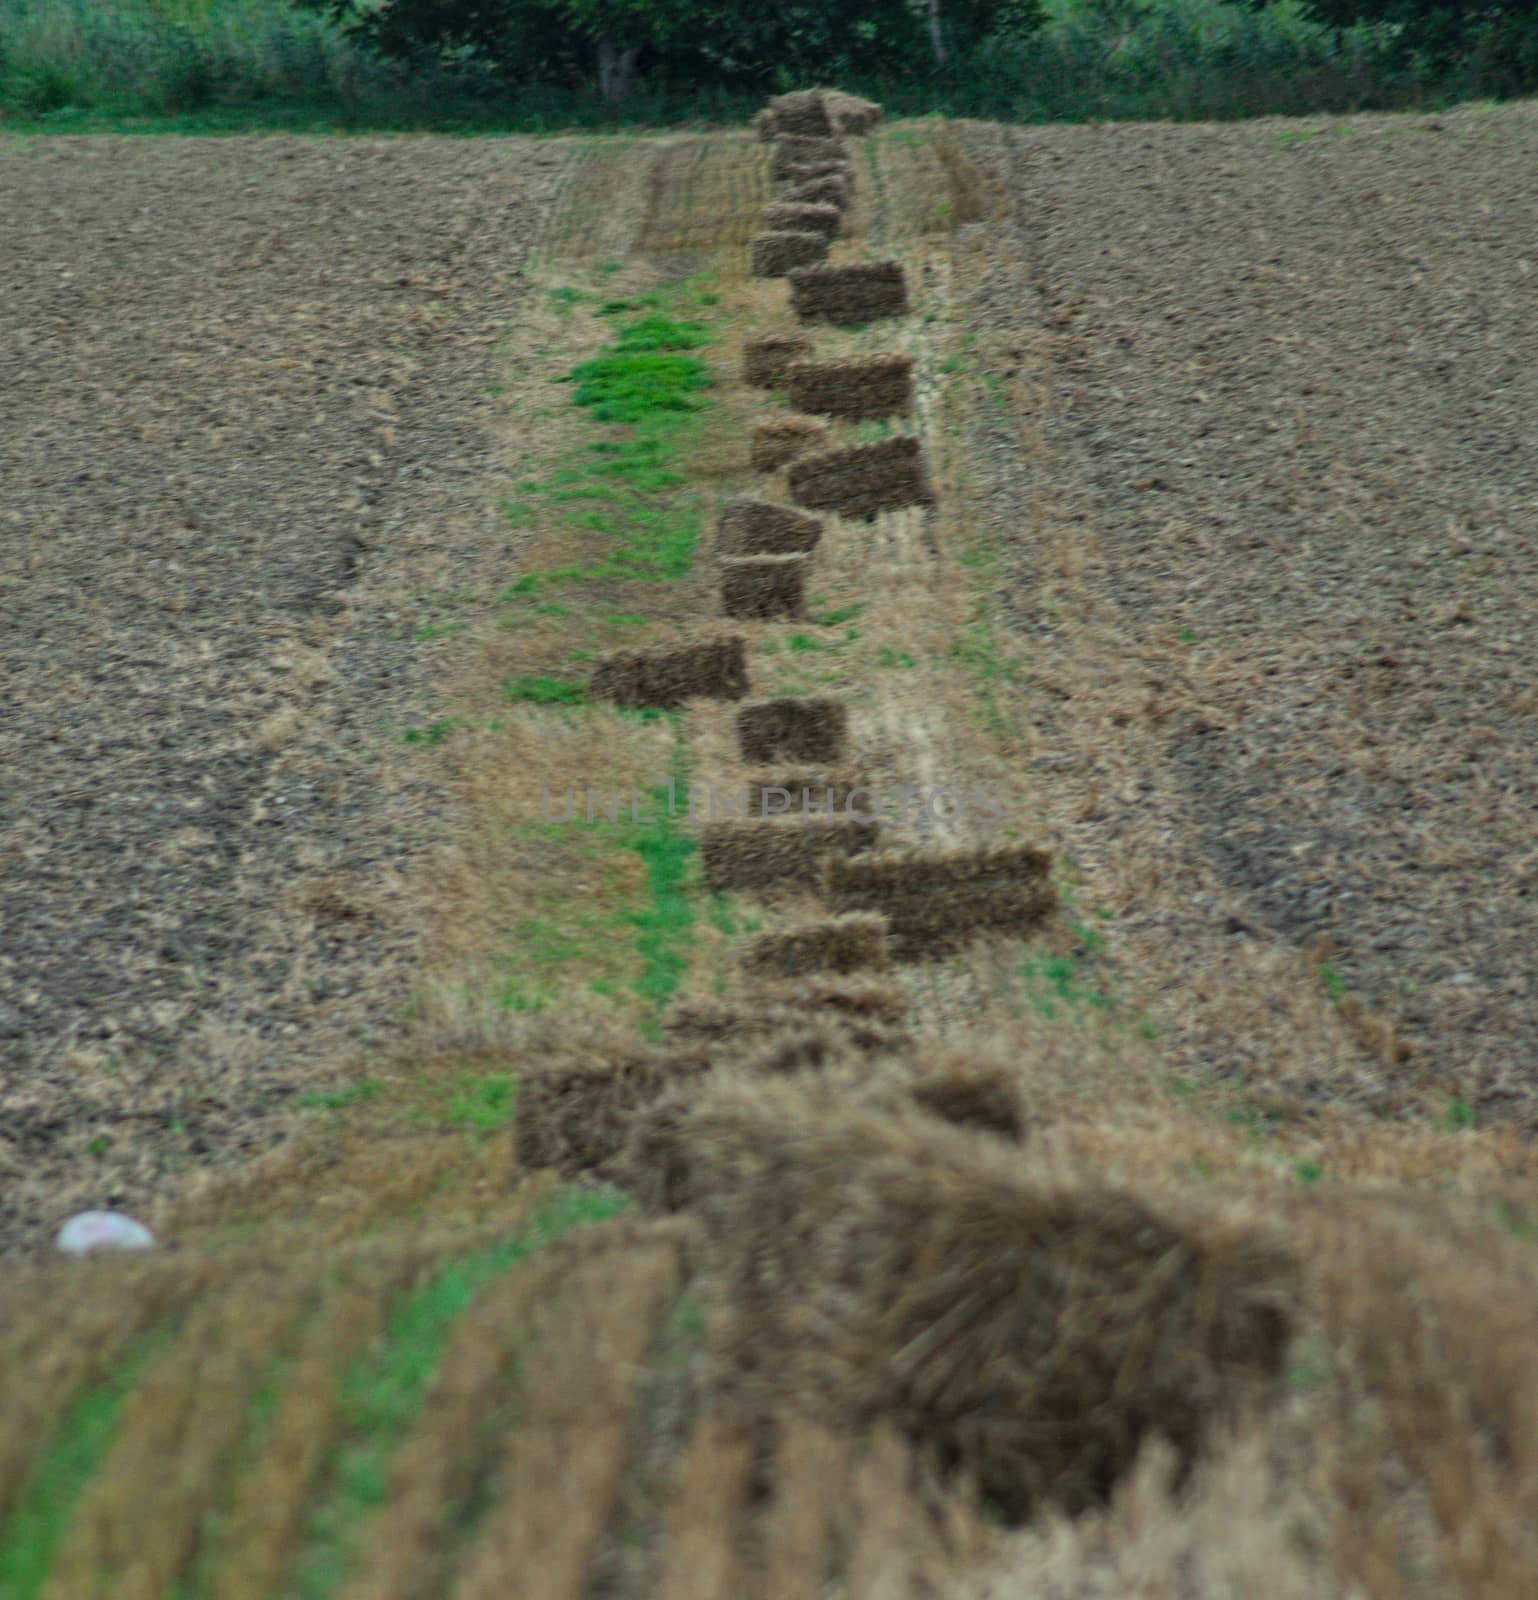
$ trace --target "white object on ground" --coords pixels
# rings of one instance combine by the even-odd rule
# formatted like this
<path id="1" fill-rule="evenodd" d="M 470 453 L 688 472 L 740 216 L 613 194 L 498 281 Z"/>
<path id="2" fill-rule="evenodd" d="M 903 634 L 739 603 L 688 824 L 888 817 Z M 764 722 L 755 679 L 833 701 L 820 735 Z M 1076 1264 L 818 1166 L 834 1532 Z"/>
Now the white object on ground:
<path id="1" fill-rule="evenodd" d="M 82 1254 L 98 1249 L 142 1249 L 152 1247 L 154 1240 L 149 1228 L 124 1214 L 108 1211 L 88 1211 L 76 1215 L 63 1225 L 56 1237 L 56 1246 L 65 1253 Z"/>

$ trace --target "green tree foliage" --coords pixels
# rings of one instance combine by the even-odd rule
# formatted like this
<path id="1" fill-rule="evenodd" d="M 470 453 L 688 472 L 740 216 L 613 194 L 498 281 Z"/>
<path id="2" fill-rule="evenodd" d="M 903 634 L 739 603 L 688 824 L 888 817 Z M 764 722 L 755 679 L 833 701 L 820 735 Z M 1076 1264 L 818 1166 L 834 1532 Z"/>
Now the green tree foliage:
<path id="1" fill-rule="evenodd" d="M 710 81 L 732 87 L 774 89 L 811 81 L 922 74 L 944 67 L 956 70 L 990 38 L 1022 38 L 1041 24 L 1041 0 L 690 0 L 384 0 L 293 0 L 299 7 L 326 12 L 383 54 L 398 59 L 474 59 L 510 81 L 595 81 L 607 99 L 622 99 L 640 75 L 672 81 Z"/>
<path id="2" fill-rule="evenodd" d="M 1346 27 L 1358 22 L 1389 24 L 1396 30 L 1399 59 L 1426 82 L 1465 78 L 1485 92 L 1522 93 L 1538 81 L 1538 0 L 1304 0 L 1305 13 L 1328 25 Z"/>

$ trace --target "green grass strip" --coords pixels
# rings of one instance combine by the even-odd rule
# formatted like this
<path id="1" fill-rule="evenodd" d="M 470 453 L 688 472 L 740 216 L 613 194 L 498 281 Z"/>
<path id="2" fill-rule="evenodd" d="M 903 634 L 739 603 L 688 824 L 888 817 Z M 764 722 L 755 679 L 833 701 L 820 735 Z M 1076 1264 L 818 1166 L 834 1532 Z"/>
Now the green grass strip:
<path id="1" fill-rule="evenodd" d="M 651 903 L 629 919 L 639 931 L 638 946 L 644 965 L 634 991 L 649 1004 L 649 1012 L 642 1029 L 653 1037 L 660 1035 L 660 1015 L 686 974 L 696 915 L 688 873 L 698 849 L 697 839 L 677 828 L 677 819 L 669 809 L 661 809 L 651 821 L 632 836 L 629 846 L 640 855 L 646 868 Z M 687 742 L 679 735 L 672 761 L 673 794 L 688 794 Z M 667 791 L 659 786 L 659 801 Z"/>
<path id="2" fill-rule="evenodd" d="M 341 1403 L 347 1436 L 334 1452 L 320 1502 L 310 1519 L 308 1543 L 289 1592 L 306 1600 L 331 1600 L 354 1565 L 359 1531 L 367 1516 L 387 1501 L 389 1462 L 415 1421 L 455 1323 L 493 1279 L 571 1229 L 607 1220 L 629 1207 L 629 1199 L 615 1192 L 570 1191 L 565 1192 L 535 1216 L 527 1230 L 445 1266 L 429 1283 L 407 1295 L 393 1313 L 378 1352 L 358 1364 L 344 1380 Z"/>
<path id="3" fill-rule="evenodd" d="M 133 1341 L 117 1364 L 111 1378 L 82 1397 L 64 1419 L 34 1471 L 28 1492 L 13 1512 L 0 1538 L 0 1600 L 32 1600 L 43 1591 L 52 1559 L 83 1494 L 115 1440 L 119 1409 L 151 1356 L 173 1336 L 165 1329 L 154 1329 Z"/>

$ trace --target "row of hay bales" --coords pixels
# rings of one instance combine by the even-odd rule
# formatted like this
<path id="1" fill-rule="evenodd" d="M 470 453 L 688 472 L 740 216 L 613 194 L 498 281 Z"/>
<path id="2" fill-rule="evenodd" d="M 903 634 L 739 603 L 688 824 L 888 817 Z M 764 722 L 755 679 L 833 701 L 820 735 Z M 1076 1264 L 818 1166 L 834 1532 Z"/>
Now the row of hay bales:
<path id="1" fill-rule="evenodd" d="M 754 1428 L 795 1410 L 849 1431 L 895 1423 L 927 1468 L 970 1485 L 1011 1521 L 1050 1501 L 1073 1511 L 1104 1501 L 1152 1434 L 1169 1439 L 1188 1468 L 1212 1422 L 1273 1393 L 1291 1336 L 1298 1267 L 1271 1238 L 1225 1221 L 1162 1214 L 1113 1186 L 1060 1181 L 1032 1170 L 1030 1113 L 1016 1062 L 978 1050 L 957 1052 L 917 1039 L 891 964 L 943 952 L 981 926 L 1021 933 L 1053 907 L 1050 856 L 1028 845 L 921 855 L 877 852 L 878 824 L 844 814 L 857 786 L 846 704 L 835 698 L 748 700 L 735 715 L 739 755 L 755 771 L 754 796 L 816 788 L 829 802 L 823 815 L 705 824 L 700 851 L 711 887 L 818 895 L 823 910 L 758 934 L 744 947 L 730 992 L 673 1004 L 660 1042 L 575 1057 L 554 1052 L 520 1084 L 519 1162 L 619 1183 L 650 1211 L 690 1215 L 702 1245 L 711 1405 Z M 787 393 L 817 425 L 766 429 L 752 444 L 754 467 L 787 471 L 794 506 L 746 497 L 723 506 L 715 537 L 723 610 L 730 619 L 797 615 L 827 513 L 858 519 L 931 500 L 917 438 L 827 449 L 824 422 L 909 412 L 913 369 L 906 357 L 818 363 L 806 335 L 770 333 L 746 345 L 743 381 Z M 773 99 L 757 123 L 794 205 L 850 205 L 854 171 L 835 151 L 876 124 L 879 107 L 816 89 Z M 608 698 L 748 697 L 740 637 L 710 639 L 609 659 L 594 677 Z M 900 314 L 908 308 L 900 264 L 848 269 L 825 264 L 789 270 L 792 307 L 803 322 L 831 306 Z"/>

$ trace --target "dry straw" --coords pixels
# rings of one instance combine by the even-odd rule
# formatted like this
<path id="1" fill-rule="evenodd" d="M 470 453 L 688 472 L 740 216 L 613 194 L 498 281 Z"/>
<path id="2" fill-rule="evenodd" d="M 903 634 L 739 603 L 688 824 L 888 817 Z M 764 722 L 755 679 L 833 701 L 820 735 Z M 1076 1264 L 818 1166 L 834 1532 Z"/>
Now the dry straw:
<path id="1" fill-rule="evenodd" d="M 877 914 L 858 913 L 829 918 L 758 936 L 746 949 L 742 958 L 742 970 L 750 977 L 793 978 L 815 972 L 844 975 L 860 972 L 882 972 L 890 966 L 886 942 L 887 926 L 885 918 Z"/>
<path id="2" fill-rule="evenodd" d="M 803 453 L 824 443 L 827 437 L 827 425 L 813 417 L 788 416 L 756 424 L 753 431 L 750 452 L 751 467 L 760 472 L 773 472 Z"/>
<path id="3" fill-rule="evenodd" d="M 833 205 L 841 211 L 847 208 L 850 200 L 850 189 L 848 180 L 843 176 L 832 174 L 793 185 L 785 195 L 786 203 L 801 205 Z"/>
<path id="4" fill-rule="evenodd" d="M 789 273 L 791 304 L 797 316 L 804 321 L 823 321 L 842 326 L 853 326 L 877 320 L 906 315 L 910 309 L 904 267 L 898 260 L 835 265 L 829 264 L 802 266 Z"/>
<path id="5" fill-rule="evenodd" d="M 1035 925 L 1054 907 L 1056 896 L 1050 877 L 1051 854 L 1028 846 L 1012 846 L 987 849 L 959 850 L 928 855 L 886 853 L 857 862 L 830 861 L 825 887 L 830 905 L 837 912 L 879 912 L 888 919 L 896 952 L 908 956 L 941 953 L 980 928 L 1022 933 Z"/>
<path id="6" fill-rule="evenodd" d="M 788 135 L 776 137 L 771 165 L 771 176 L 782 180 L 795 168 L 814 165 L 844 162 L 847 158 L 845 147 L 839 139 L 826 137 L 802 137 Z"/>
<path id="7" fill-rule="evenodd" d="M 632 1049 L 606 1059 L 597 1057 L 532 1066 L 520 1075 L 514 1147 L 519 1168 L 526 1173 L 549 1167 L 567 1178 L 586 1173 L 605 1173 L 625 1142 L 634 1113 L 672 1089 L 696 1085 L 713 1065 L 706 1051 L 674 1048 Z"/>
<path id="8" fill-rule="evenodd" d="M 848 739 L 848 714 L 844 702 L 830 697 L 786 698 L 753 703 L 740 709 L 736 719 L 740 753 L 745 763 L 756 765 L 784 761 L 839 764 L 843 759 Z"/>
<path id="9" fill-rule="evenodd" d="M 831 241 L 838 232 L 842 219 L 840 208 L 836 205 L 787 202 L 768 205 L 762 213 L 762 225 L 766 231 L 778 233 L 820 233 Z"/>
<path id="10" fill-rule="evenodd" d="M 1149 1437 L 1164 1435 L 1188 1469 L 1210 1425 L 1273 1389 L 1285 1363 L 1299 1291 L 1298 1267 L 1279 1241 L 1222 1219 L 1165 1217 L 1131 1194 L 1098 1184 L 1032 1184 L 1003 1145 L 921 1115 L 860 1109 L 837 1083 L 807 1077 L 719 1079 L 691 1106 L 662 1101 L 637 1127 L 632 1159 L 642 1152 L 672 1205 L 688 1205 L 703 1222 L 719 1297 L 710 1347 L 718 1401 L 749 1418 L 794 1410 L 856 1428 L 890 1421 L 938 1466 L 967 1473 L 999 1513 L 1016 1521 L 1046 1502 L 1077 1511 L 1105 1501 Z"/>
<path id="11" fill-rule="evenodd" d="M 706 886 L 714 891 L 749 890 L 811 889 L 819 884 L 826 861 L 873 847 L 881 826 L 876 822 L 843 817 L 819 817 L 769 821 L 707 823 L 700 832 L 700 856 Z"/>
<path id="12" fill-rule="evenodd" d="M 744 784 L 748 816 L 761 817 L 819 811 L 844 813 L 849 804 L 850 796 L 857 793 L 861 786 L 858 777 L 850 771 L 801 767 L 749 778 Z"/>
<path id="13" fill-rule="evenodd" d="M 813 341 L 805 335 L 761 335 L 748 338 L 743 344 L 742 381 L 751 386 L 772 389 L 782 387 L 791 364 L 810 358 L 813 350 Z"/>
<path id="14" fill-rule="evenodd" d="M 796 188 L 810 182 L 834 176 L 847 184 L 853 182 L 851 168 L 846 159 L 800 162 L 775 175 Z"/>
<path id="15" fill-rule="evenodd" d="M 791 464 L 788 479 L 792 500 L 808 509 L 833 511 L 850 519 L 869 519 L 884 511 L 932 503 L 934 497 L 927 478 L 920 441 L 914 436 L 900 435 L 865 444 L 800 456 Z"/>
<path id="16" fill-rule="evenodd" d="M 737 1000 L 707 999 L 676 1003 L 664 1021 L 665 1038 L 686 1048 L 709 1047 L 713 1059 L 764 1045 L 779 1035 L 805 1026 L 812 1019 L 839 1031 L 853 1051 L 864 1053 L 891 1053 L 907 1047 L 911 1039 L 902 1026 L 906 1013 L 906 998 L 890 984 L 869 979 L 820 976 L 795 983 L 764 983 Z"/>
<path id="17" fill-rule="evenodd" d="M 753 277 L 762 278 L 784 277 L 794 269 L 806 267 L 824 261 L 829 251 L 829 236 L 824 232 L 776 231 L 760 233 L 753 238 L 751 246 L 751 269 Z"/>
<path id="18" fill-rule="evenodd" d="M 803 511 L 765 501 L 741 498 L 727 502 L 722 508 L 717 523 L 716 553 L 720 556 L 779 555 L 809 554 L 822 536 L 822 520 Z"/>
<path id="19" fill-rule="evenodd" d="M 606 656 L 596 666 L 588 686 L 591 698 L 630 708 L 676 708 L 692 697 L 740 699 L 749 692 L 744 640 L 739 635 L 724 635 L 675 646 L 621 650 Z"/>
<path id="20" fill-rule="evenodd" d="M 863 136 L 884 117 L 883 108 L 876 103 L 835 90 L 812 88 L 773 97 L 753 120 L 759 140 L 765 142 L 786 136 L 824 139 L 834 136 Z"/>
<path id="21" fill-rule="evenodd" d="M 913 360 L 909 355 L 891 354 L 871 357 L 793 364 L 787 374 L 788 401 L 797 412 L 858 420 L 909 414 L 913 403 Z"/>
<path id="22" fill-rule="evenodd" d="M 720 564 L 720 592 L 722 613 L 734 619 L 795 620 L 803 616 L 806 581 L 811 562 L 807 555 L 766 555 L 724 559 Z"/>

